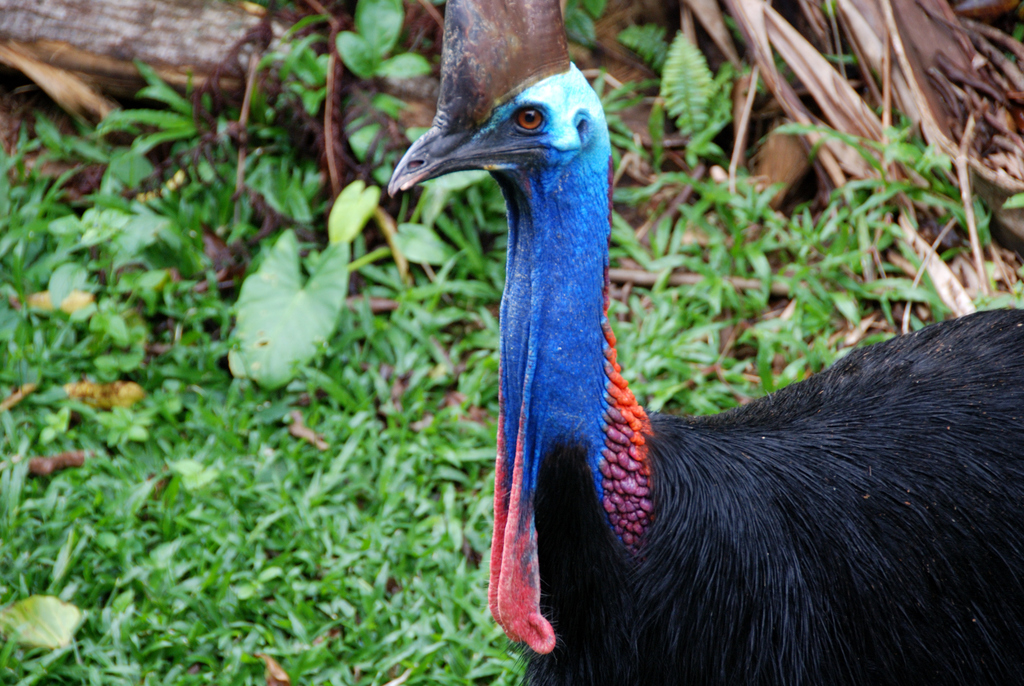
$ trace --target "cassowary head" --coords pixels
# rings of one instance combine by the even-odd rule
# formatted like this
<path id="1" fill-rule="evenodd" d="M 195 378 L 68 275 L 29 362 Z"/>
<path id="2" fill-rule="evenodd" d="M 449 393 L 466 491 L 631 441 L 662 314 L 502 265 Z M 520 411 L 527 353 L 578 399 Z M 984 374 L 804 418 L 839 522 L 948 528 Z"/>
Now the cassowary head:
<path id="1" fill-rule="evenodd" d="M 543 654 L 555 648 L 555 632 L 541 611 L 534 500 L 541 463 L 556 450 L 568 445 L 581 446 L 590 458 L 596 492 L 626 546 L 639 536 L 636 521 L 615 523 L 613 509 L 627 507 L 603 490 L 599 460 L 612 449 L 637 456 L 637 446 L 607 444 L 610 423 L 621 422 L 623 432 L 640 437 L 640 410 L 618 374 L 613 340 L 605 314 L 609 224 L 609 138 L 601 102 L 579 70 L 570 64 L 558 0 L 448 0 L 446 12 L 440 96 L 433 127 L 412 146 L 397 166 L 388 189 L 392 194 L 434 177 L 460 170 L 491 170 L 505 194 L 509 216 L 507 276 L 501 311 L 501 381 L 495 495 L 495 521 L 489 594 L 492 613 L 512 640 L 525 642 Z M 646 490 L 629 507 L 638 512 Z"/>
<path id="2" fill-rule="evenodd" d="M 446 9 L 440 95 L 433 125 L 404 155 L 390 181 L 389 190 L 393 195 L 420 182 L 455 171 L 481 169 L 516 177 L 520 171 L 541 172 L 543 168 L 564 165 L 589 144 L 606 142 L 606 126 L 600 102 L 579 71 L 569 61 L 562 18 L 557 0 L 449 0 Z"/>

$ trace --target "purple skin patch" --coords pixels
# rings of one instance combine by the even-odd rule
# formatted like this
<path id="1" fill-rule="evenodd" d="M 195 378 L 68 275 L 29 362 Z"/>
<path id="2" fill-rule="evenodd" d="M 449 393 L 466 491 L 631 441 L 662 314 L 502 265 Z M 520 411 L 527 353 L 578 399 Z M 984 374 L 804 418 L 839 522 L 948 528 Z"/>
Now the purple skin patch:
<path id="1" fill-rule="evenodd" d="M 649 421 L 644 410 L 638 403 L 620 373 L 621 369 L 616 360 L 615 337 L 606 319 L 602 323 L 607 342 L 605 372 L 608 378 L 602 427 L 605 434 L 605 446 L 602 450 L 598 468 L 603 478 L 601 482 L 603 492 L 602 505 L 616 534 L 634 554 L 639 552 L 645 529 L 653 520 L 653 506 L 650 496 L 650 473 L 644 436 L 650 431 Z"/>

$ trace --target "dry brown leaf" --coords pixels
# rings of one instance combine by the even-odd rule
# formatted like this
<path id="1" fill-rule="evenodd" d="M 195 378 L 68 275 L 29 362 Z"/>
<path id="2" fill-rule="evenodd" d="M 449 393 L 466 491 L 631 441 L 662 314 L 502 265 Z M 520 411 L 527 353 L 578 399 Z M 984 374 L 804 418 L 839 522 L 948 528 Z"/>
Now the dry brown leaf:
<path id="1" fill-rule="evenodd" d="M 261 653 L 255 653 L 254 656 L 263 660 L 265 664 L 265 676 L 267 686 L 291 686 L 290 677 L 276 660 L 271 656 Z"/>
<path id="2" fill-rule="evenodd" d="M 721 10 L 716 0 L 683 0 L 684 4 L 689 7 L 705 29 L 715 44 L 735 67 L 740 67 L 740 59 L 734 43 L 725 23 Z"/>
<path id="3" fill-rule="evenodd" d="M 72 290 L 64 299 L 60 306 L 61 311 L 67 314 L 71 314 L 93 303 L 95 299 L 93 294 L 77 290 Z M 36 293 L 26 296 L 26 304 L 30 307 L 48 312 L 54 310 L 49 290 Z"/>
<path id="4" fill-rule="evenodd" d="M 958 121 L 942 93 L 936 88 L 931 75 L 940 64 L 960 72 L 976 75 L 975 60 L 979 57 L 965 32 L 957 29 L 959 25 L 948 4 L 942 0 L 880 0 L 881 8 L 892 43 L 893 53 L 921 113 L 921 125 L 925 138 L 955 160 L 960 153 L 959 141 L 954 139 L 953 124 L 966 127 L 966 121 Z M 994 215 L 993 231 L 1009 247 L 1024 248 L 1024 209 L 1005 209 L 1003 205 L 1008 197 L 1024 191 L 1024 179 L 1014 178 L 1005 169 L 1016 167 L 997 157 L 993 162 L 1002 163 L 1000 168 L 994 168 L 973 149 L 968 149 L 968 162 L 973 189 L 988 204 Z M 1000 34 L 986 28 L 983 32 L 990 39 Z M 1003 36 L 1006 42 L 1013 41 L 1009 36 Z M 1017 48 L 1024 51 L 1024 47 L 1016 43 Z"/>
<path id="5" fill-rule="evenodd" d="M 834 129 L 875 141 L 881 140 L 882 129 L 880 121 L 850 85 L 807 40 L 779 14 L 767 7 L 764 16 L 768 38 L 775 49 L 804 85 L 821 108 L 826 120 Z M 867 163 L 858 157 L 865 173 L 857 176 L 868 175 Z"/>
<path id="6" fill-rule="evenodd" d="M 434 415 L 430 413 L 426 413 L 421 419 L 411 423 L 409 426 L 415 432 L 420 432 L 431 426 L 434 420 Z"/>
<path id="7" fill-rule="evenodd" d="M 798 123 L 808 125 L 821 125 L 821 121 L 812 115 L 791 86 L 782 77 L 776 68 L 772 41 L 769 37 L 768 18 L 775 11 L 759 0 L 726 0 L 731 13 L 745 37 L 749 49 L 753 54 L 767 88 L 775 97 L 789 118 Z M 820 145 L 817 158 L 836 187 L 845 185 L 847 172 L 857 176 L 866 175 L 870 169 L 856 151 L 837 140 L 812 133 L 806 136 L 811 145 Z M 787 54 L 797 53 L 816 64 L 824 63 L 824 69 L 834 71 L 814 48 L 797 33 L 796 43 L 789 45 L 786 50 Z M 772 33 L 782 37 L 783 41 L 788 40 L 779 30 L 779 25 L 786 22 L 780 17 L 772 23 Z"/>
<path id="8" fill-rule="evenodd" d="M 37 384 L 31 383 L 22 385 L 6 398 L 0 402 L 0 413 L 9 410 L 18 404 L 28 395 L 37 389 Z"/>
<path id="9" fill-rule="evenodd" d="M 1012 195 L 1024 191 L 1024 185 L 1017 184 L 1006 172 L 986 173 L 972 165 L 971 172 L 971 184 L 977 195 L 985 201 L 992 212 L 996 221 L 989 225 L 993 235 L 1003 246 L 1024 254 L 1024 209 L 1004 209 L 1004 204 Z"/>
<path id="10" fill-rule="evenodd" d="M 69 398 L 81 400 L 87 404 L 97 408 L 109 410 L 115 407 L 129 408 L 145 397 L 145 392 L 136 382 L 126 381 L 119 381 L 103 384 L 84 381 L 67 384 L 63 387 Z"/>
<path id="11" fill-rule="evenodd" d="M 79 118 L 88 118 L 95 122 L 101 120 L 118 106 L 104 97 L 72 73 L 39 61 L 15 41 L 0 41 L 0 62 L 20 71 L 35 83 L 66 111 Z"/>
<path id="12" fill-rule="evenodd" d="M 885 50 L 886 22 L 877 0 L 837 0 L 837 11 L 850 44 L 860 64 L 867 65 L 871 72 L 885 76 Z M 897 108 L 915 124 L 920 123 L 921 115 L 912 92 L 899 66 L 894 66 L 891 70 L 891 83 Z M 880 105 L 882 101 L 882 95 L 873 79 L 867 79 L 866 83 Z"/>
<path id="13" fill-rule="evenodd" d="M 853 347 L 858 343 L 866 336 L 867 332 L 874 324 L 879 316 L 877 312 L 872 313 L 863 318 L 860 323 L 844 334 L 842 343 L 843 347 Z"/>
<path id="14" fill-rule="evenodd" d="M 301 412 L 297 410 L 293 410 L 289 415 L 292 421 L 288 428 L 290 434 L 295 437 L 306 441 L 310 443 L 323 452 L 328 449 L 329 445 L 321 436 L 305 425 Z"/>
<path id="15" fill-rule="evenodd" d="M 771 208 L 778 209 L 788 192 L 810 169 L 807 151 L 799 137 L 772 131 L 753 159 L 752 172 L 754 176 L 763 177 L 768 187 L 781 182 L 783 186 L 770 202 Z"/>

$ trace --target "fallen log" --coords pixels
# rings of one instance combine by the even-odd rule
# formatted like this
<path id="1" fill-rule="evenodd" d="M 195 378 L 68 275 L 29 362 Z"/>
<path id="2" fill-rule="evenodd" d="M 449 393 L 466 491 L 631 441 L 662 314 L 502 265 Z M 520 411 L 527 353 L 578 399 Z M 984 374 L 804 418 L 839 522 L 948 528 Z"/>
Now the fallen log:
<path id="1" fill-rule="evenodd" d="M 47 71 L 38 65 L 65 72 L 93 90 L 117 97 L 131 97 L 146 84 L 133 64 L 137 60 L 152 66 L 160 77 L 181 91 L 190 83 L 199 86 L 216 77 L 221 90 L 239 91 L 244 87 L 245 67 L 253 50 L 270 45 L 284 32 L 285 26 L 268 20 L 264 8 L 250 3 L 233 3 L 203 0 L 0 0 L 0 62 L 29 76 L 48 92 L 50 88 L 36 80 Z M 95 116 L 97 107 L 86 107 Z"/>

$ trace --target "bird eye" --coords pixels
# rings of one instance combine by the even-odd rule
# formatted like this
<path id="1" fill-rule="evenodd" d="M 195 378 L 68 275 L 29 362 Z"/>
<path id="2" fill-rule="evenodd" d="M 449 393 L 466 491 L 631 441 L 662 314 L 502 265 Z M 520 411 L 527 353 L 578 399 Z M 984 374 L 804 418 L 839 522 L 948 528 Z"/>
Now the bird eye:
<path id="1" fill-rule="evenodd" d="M 518 111 L 516 118 L 517 124 L 521 127 L 528 130 L 536 130 L 543 122 L 543 116 L 539 110 L 532 108 L 525 108 Z"/>

